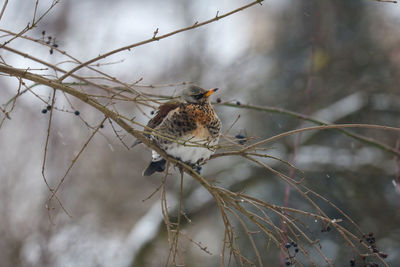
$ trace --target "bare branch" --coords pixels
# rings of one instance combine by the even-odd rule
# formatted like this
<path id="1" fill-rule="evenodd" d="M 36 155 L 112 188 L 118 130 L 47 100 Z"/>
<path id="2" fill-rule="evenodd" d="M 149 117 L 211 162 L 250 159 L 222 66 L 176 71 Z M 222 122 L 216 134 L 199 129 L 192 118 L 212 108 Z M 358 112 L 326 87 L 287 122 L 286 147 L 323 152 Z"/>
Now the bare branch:
<path id="1" fill-rule="evenodd" d="M 135 47 L 139 46 L 156 41 L 158 41 L 179 33 L 197 28 L 208 24 L 231 15 L 255 5 L 260 3 L 264 0 L 257 0 L 234 10 L 224 14 L 205 21 L 200 23 L 195 23 L 194 25 L 177 30 L 171 32 L 157 37 L 155 35 L 151 38 L 140 42 L 123 47 L 114 50 L 109 52 L 87 61 L 74 68 L 63 75 L 59 80 L 60 82 L 78 70 L 82 68 L 99 60 L 107 57 L 111 55 L 125 50 L 129 50 Z"/>

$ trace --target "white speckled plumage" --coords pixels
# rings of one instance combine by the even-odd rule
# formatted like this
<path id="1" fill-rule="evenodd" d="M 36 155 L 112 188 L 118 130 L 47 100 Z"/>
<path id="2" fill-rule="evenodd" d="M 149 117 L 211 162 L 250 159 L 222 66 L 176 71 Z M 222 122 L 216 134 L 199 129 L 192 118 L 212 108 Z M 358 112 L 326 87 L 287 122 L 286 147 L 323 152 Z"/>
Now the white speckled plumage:
<path id="1" fill-rule="evenodd" d="M 209 96 L 214 93 L 217 89 L 205 90 L 196 86 L 191 86 L 183 92 L 181 101 L 170 101 L 160 106 L 154 118 L 150 120 L 147 126 L 159 134 L 149 134 L 149 137 L 163 150 L 169 155 L 181 161 L 190 165 L 199 170 L 199 166 L 205 163 L 215 151 L 214 146 L 218 143 L 221 126 L 221 122 L 215 112 L 209 101 Z M 155 172 L 159 172 L 164 170 L 166 161 L 156 152 L 152 151 L 152 161 L 142 175 L 148 176 Z M 177 141 L 170 140 L 170 138 L 176 139 Z"/>
<path id="2" fill-rule="evenodd" d="M 201 164 L 205 161 L 210 158 L 210 156 L 216 151 L 212 147 L 218 143 L 219 138 L 210 141 L 203 139 L 199 139 L 192 136 L 188 136 L 188 137 L 180 139 L 183 141 L 188 140 L 187 144 L 184 145 L 176 143 L 171 143 L 162 147 L 166 152 L 169 155 L 182 161 L 183 162 L 191 164 Z M 160 160 L 160 155 L 156 152 L 152 150 L 152 160 L 155 161 Z M 200 146 L 204 144 L 204 147 Z"/>

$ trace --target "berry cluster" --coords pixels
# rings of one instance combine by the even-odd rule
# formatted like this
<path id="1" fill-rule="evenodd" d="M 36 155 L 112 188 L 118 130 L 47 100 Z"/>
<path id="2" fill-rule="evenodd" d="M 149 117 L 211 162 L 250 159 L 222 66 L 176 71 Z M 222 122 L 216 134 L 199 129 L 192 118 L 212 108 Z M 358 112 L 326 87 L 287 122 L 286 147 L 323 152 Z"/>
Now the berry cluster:
<path id="1" fill-rule="evenodd" d="M 374 236 L 374 233 L 371 232 L 367 234 L 363 234 L 363 239 L 360 239 L 360 243 L 365 242 L 368 244 L 368 248 L 370 249 L 371 253 L 375 253 L 379 255 L 379 257 L 383 258 L 387 258 L 388 256 L 387 254 L 379 251 L 376 246 L 376 240 Z M 364 264 L 363 266 L 366 267 L 376 267 L 380 266 L 376 263 L 374 262 L 366 262 L 366 258 L 367 257 L 363 256 L 360 258 L 363 260 Z M 356 261 L 354 258 L 350 260 L 350 265 L 351 267 L 356 266 Z"/>
<path id="2" fill-rule="evenodd" d="M 52 46 L 49 51 L 50 54 L 53 54 L 53 47 L 56 48 L 58 47 L 58 44 L 56 42 L 56 38 L 54 38 L 51 36 L 47 36 L 47 38 L 46 37 L 46 32 L 44 31 L 42 31 L 42 40 L 45 41 L 47 39 L 46 44 L 48 44 Z"/>
<path id="3" fill-rule="evenodd" d="M 52 109 L 52 106 L 51 105 L 47 105 L 47 107 L 41 110 L 41 113 L 45 114 Z M 79 114 L 81 113 L 77 110 L 73 112 L 75 113 L 74 114 L 77 116 L 81 115 Z"/>
<path id="4" fill-rule="evenodd" d="M 387 258 L 388 255 L 385 253 L 379 251 L 376 246 L 376 240 L 374 236 L 374 233 L 370 232 L 371 233 L 365 234 L 363 235 L 363 239 L 369 244 L 368 246 L 372 253 L 378 253 L 380 257 L 385 258 Z M 360 242 L 363 242 L 363 240 L 360 240 Z"/>
<path id="5" fill-rule="evenodd" d="M 52 105 L 48 105 L 44 110 L 43 108 L 41 112 L 44 114 L 46 114 L 48 110 L 49 111 L 50 111 L 52 107 L 50 106 Z"/>
<path id="6" fill-rule="evenodd" d="M 285 247 L 288 251 L 288 255 L 290 255 L 286 258 L 285 263 L 286 266 L 293 266 L 294 264 L 294 259 L 299 251 L 299 250 L 298 246 L 296 242 L 292 241 L 285 244 Z M 291 249 L 292 247 L 294 252 L 292 256 L 290 249 Z"/>
<path id="7" fill-rule="evenodd" d="M 236 140 L 237 139 L 238 144 L 242 145 L 246 143 L 247 142 L 245 134 L 240 133 L 236 135 L 235 136 Z"/>

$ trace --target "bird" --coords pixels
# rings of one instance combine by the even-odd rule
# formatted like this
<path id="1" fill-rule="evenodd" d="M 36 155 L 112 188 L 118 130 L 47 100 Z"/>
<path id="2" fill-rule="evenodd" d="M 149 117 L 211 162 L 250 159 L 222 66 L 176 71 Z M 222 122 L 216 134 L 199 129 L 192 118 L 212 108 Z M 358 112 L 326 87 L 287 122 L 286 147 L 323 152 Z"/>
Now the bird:
<path id="1" fill-rule="evenodd" d="M 148 121 L 146 136 L 155 143 L 170 156 L 187 164 L 199 173 L 202 165 L 206 162 L 215 151 L 213 147 L 217 144 L 220 136 L 221 126 L 221 122 L 210 102 L 210 96 L 216 92 L 218 88 L 207 90 L 195 85 L 192 85 L 183 90 L 179 99 L 169 101 L 159 106 L 153 118 Z M 149 176 L 156 172 L 164 172 L 166 165 L 166 160 L 153 150 L 151 162 L 141 175 L 145 176 Z"/>

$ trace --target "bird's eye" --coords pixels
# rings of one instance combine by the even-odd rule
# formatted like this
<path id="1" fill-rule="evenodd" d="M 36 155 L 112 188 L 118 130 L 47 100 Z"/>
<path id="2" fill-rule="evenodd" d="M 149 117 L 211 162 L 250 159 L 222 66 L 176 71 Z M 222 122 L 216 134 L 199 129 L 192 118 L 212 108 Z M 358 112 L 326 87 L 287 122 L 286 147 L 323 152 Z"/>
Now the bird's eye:
<path id="1" fill-rule="evenodd" d="M 203 98 L 204 94 L 196 94 L 198 95 L 193 95 L 193 97 L 194 99 L 199 100 L 202 98 Z"/>

